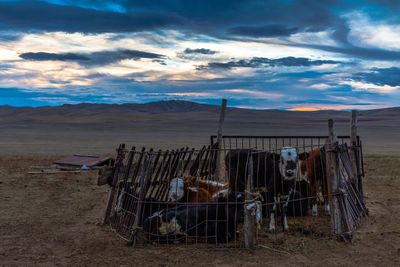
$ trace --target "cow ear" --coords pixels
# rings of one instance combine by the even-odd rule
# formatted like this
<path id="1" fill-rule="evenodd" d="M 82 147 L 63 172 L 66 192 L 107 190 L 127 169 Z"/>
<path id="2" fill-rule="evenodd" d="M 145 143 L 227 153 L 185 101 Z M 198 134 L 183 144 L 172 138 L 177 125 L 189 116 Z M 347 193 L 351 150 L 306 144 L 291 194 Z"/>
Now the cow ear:
<path id="1" fill-rule="evenodd" d="M 299 154 L 299 159 L 301 160 L 305 160 L 309 157 L 309 153 L 308 152 L 304 152 Z"/>

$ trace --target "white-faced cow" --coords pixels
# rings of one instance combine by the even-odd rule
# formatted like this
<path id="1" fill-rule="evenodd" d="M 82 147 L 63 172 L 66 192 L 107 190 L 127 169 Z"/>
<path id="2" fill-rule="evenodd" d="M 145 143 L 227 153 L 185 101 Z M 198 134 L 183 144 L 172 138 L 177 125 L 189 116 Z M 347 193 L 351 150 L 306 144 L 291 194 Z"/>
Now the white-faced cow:
<path id="1" fill-rule="evenodd" d="M 289 148 L 283 148 L 281 154 L 272 153 L 264 151 L 258 151 L 246 149 L 233 150 L 227 153 L 225 160 L 227 169 L 229 173 L 229 183 L 230 189 L 234 192 L 244 192 L 246 188 L 246 179 L 248 170 L 250 154 L 253 160 L 253 183 L 256 191 L 262 192 L 267 203 L 273 203 L 272 209 L 269 209 L 270 217 L 269 229 L 271 232 L 275 231 L 275 216 L 280 208 L 281 210 L 283 229 L 288 230 L 287 216 L 304 216 L 307 214 L 308 202 L 306 196 L 306 192 L 299 192 L 305 186 L 299 186 L 300 181 L 296 180 L 297 168 L 296 163 L 298 160 L 297 150 Z"/>
<path id="2" fill-rule="evenodd" d="M 330 213 L 330 209 L 328 201 L 328 186 L 325 173 L 323 154 L 323 148 L 314 149 L 309 152 L 305 152 L 300 154 L 297 153 L 297 149 L 292 147 L 286 147 L 282 149 L 281 155 L 280 166 L 281 173 L 285 180 L 295 179 L 298 181 L 306 181 L 309 187 L 310 195 L 312 198 L 311 205 L 312 203 L 312 215 L 317 217 L 318 213 L 317 203 L 318 197 L 318 190 L 320 187 L 323 195 L 325 212 L 328 216 Z"/>

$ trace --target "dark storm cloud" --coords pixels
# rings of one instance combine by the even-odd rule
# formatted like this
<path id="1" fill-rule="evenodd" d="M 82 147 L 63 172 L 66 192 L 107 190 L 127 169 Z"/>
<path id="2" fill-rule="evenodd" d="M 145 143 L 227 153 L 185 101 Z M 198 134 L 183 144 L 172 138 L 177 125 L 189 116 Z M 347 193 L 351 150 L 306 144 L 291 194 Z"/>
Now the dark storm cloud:
<path id="1" fill-rule="evenodd" d="M 382 86 L 387 85 L 395 87 L 396 86 L 400 86 L 400 68 L 394 67 L 390 67 L 392 68 L 374 68 L 367 72 L 364 72 L 358 73 L 352 77 L 352 79 Z"/>
<path id="2" fill-rule="evenodd" d="M 50 4 L 38 1 L 28 1 L 22 2 L 17 1 L 13 2 L 0 2 L 0 29 L 9 29 L 25 31 L 35 30 L 54 31 L 77 32 L 89 32 L 93 33 L 106 32 L 135 32 L 139 31 L 152 30 L 168 26 L 175 25 L 180 21 L 175 15 L 157 12 L 118 13 L 94 10 L 70 6 L 63 6 Z"/>
<path id="3" fill-rule="evenodd" d="M 270 24 L 272 25 L 256 26 L 242 26 L 231 28 L 228 32 L 234 35 L 248 36 L 253 37 L 271 37 L 288 36 L 299 31 L 299 28 L 295 27 L 289 27 L 285 25 L 284 25 Z"/>
<path id="4" fill-rule="evenodd" d="M 47 60 L 54 61 L 76 61 L 83 65 L 104 65 L 119 61 L 125 59 L 131 59 L 138 60 L 144 58 L 153 59 L 163 65 L 162 59 L 166 57 L 165 56 L 158 54 L 135 50 L 118 50 L 114 51 L 104 51 L 89 53 L 82 54 L 74 53 L 53 53 L 39 52 L 35 53 L 31 52 L 21 54 L 20 57 L 27 60 L 43 61 Z"/>
<path id="5" fill-rule="evenodd" d="M 341 62 L 330 60 L 312 60 L 307 58 L 297 57 L 287 57 L 275 59 L 266 58 L 258 57 L 254 57 L 250 59 L 244 59 L 235 61 L 231 61 L 222 63 L 218 62 L 211 62 L 206 65 L 201 65 L 196 68 L 197 70 L 208 69 L 229 69 L 237 67 L 255 68 L 266 67 L 284 66 L 289 67 L 299 67 L 316 66 L 324 64 L 335 64 Z"/>
<path id="6" fill-rule="evenodd" d="M 192 49 L 188 48 L 183 51 L 184 54 L 196 54 L 211 55 L 215 54 L 218 52 L 208 49 L 202 48 L 196 49 Z"/>
<path id="7" fill-rule="evenodd" d="M 89 60 L 89 58 L 85 56 L 79 54 L 69 53 L 58 54 L 54 53 L 40 52 L 27 52 L 29 53 L 24 53 L 20 55 L 20 57 L 27 60 L 40 61 L 49 61 L 47 60 L 54 61 L 64 61 L 85 60 Z"/>
<path id="8" fill-rule="evenodd" d="M 123 12 L 115 12 L 111 10 L 104 9 L 104 4 L 97 1 L 57 1 L 60 5 L 37 1 L 13 1 L 0 3 L 0 28 L 27 31 L 34 30 L 96 33 L 101 32 L 132 32 L 162 29 L 179 29 L 194 32 L 220 36 L 237 34 L 253 36 L 268 35 L 288 35 L 298 30 L 307 30 L 324 29 L 331 26 L 336 17 L 329 9 L 338 5 L 335 1 L 320 3 L 316 1 L 262 1 L 222 0 L 218 1 L 210 0 L 176 0 L 142 1 L 135 1 L 122 1 L 117 3 Z"/>

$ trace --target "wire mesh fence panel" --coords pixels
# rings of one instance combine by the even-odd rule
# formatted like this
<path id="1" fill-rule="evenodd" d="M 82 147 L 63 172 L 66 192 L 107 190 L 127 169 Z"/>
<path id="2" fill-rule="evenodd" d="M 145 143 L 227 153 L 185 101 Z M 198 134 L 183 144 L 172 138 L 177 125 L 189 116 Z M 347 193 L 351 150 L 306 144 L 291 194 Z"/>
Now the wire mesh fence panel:
<path id="1" fill-rule="evenodd" d="M 157 151 L 133 148 L 125 151 L 126 155 L 116 177 L 116 196 L 113 202 L 110 220 L 111 227 L 123 238 L 136 244 L 164 244 L 179 243 L 183 244 L 204 243 L 227 247 L 242 247 L 248 239 L 248 223 L 245 228 L 245 213 L 253 219 L 247 221 L 255 221 L 256 241 L 260 244 L 276 239 L 283 231 L 293 235 L 330 236 L 330 198 L 339 192 L 330 192 L 326 174 L 325 146 L 325 136 L 299 137 L 275 137 L 223 136 L 220 146 L 213 142 L 199 150 L 186 148 L 175 150 Z M 346 145 L 348 137 L 339 137 L 339 144 L 342 152 L 338 152 L 341 188 L 349 193 L 340 202 L 349 230 L 353 231 L 360 219 L 356 216 L 364 207 L 359 190 L 348 183 L 352 171 Z M 224 175 L 216 175 L 218 154 L 223 155 Z M 358 151 L 359 166 L 362 170 L 362 153 Z"/>

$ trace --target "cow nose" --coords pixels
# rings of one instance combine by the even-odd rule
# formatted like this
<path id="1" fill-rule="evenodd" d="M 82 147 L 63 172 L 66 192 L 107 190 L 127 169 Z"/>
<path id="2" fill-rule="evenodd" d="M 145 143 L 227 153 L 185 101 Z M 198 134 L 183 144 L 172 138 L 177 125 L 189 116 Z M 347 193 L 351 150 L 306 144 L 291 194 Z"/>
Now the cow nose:
<path id="1" fill-rule="evenodd" d="M 286 170 L 286 174 L 289 176 L 293 176 L 294 175 L 294 171 L 292 170 Z"/>

